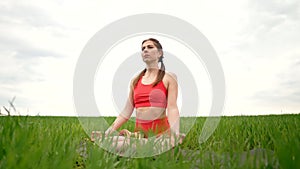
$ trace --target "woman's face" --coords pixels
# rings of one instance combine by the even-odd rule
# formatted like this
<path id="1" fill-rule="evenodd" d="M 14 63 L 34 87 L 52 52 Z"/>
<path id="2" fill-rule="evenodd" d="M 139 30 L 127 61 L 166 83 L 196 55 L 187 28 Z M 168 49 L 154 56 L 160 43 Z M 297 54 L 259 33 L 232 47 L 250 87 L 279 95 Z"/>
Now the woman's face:
<path id="1" fill-rule="evenodd" d="M 159 49 L 154 45 L 154 42 L 153 42 L 149 40 L 149 41 L 144 42 L 142 45 L 142 57 L 144 62 L 149 62 L 158 61 L 159 58 L 162 54 L 161 50 L 157 50 Z"/>

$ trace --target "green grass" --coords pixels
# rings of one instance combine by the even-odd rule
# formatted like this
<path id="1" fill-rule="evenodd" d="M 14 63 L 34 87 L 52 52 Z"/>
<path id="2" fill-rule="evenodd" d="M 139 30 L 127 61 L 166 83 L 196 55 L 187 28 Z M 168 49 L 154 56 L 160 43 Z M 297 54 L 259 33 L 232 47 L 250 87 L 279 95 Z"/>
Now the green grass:
<path id="1" fill-rule="evenodd" d="M 220 122 L 216 130 L 206 142 L 199 144 L 198 139 L 201 133 L 202 128 L 206 118 L 202 117 L 194 118 L 181 117 L 181 128 L 186 131 L 191 128 L 183 144 L 174 149 L 153 157 L 139 158 L 131 158 L 121 157 L 103 150 L 88 140 L 89 136 L 85 131 L 79 121 L 76 117 L 32 117 L 4 116 L 0 117 L 0 168 L 6 169 L 21 168 L 89 168 L 161 168 L 165 169 L 170 168 L 300 168 L 300 115 L 274 115 L 272 116 L 250 116 L 222 117 Z M 103 130 L 100 125 L 104 122 L 97 118 L 85 118 L 88 130 Z M 122 127 L 133 130 L 135 122 L 131 121 Z M 115 119 L 107 116 L 106 120 L 110 123 Z M 194 120 L 196 120 L 192 127 Z"/>

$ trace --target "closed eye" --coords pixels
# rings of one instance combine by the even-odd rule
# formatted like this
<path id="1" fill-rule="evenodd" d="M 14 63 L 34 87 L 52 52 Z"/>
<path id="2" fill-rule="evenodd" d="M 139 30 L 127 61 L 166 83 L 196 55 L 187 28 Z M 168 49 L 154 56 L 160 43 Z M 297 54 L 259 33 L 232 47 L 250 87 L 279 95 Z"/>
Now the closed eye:
<path id="1" fill-rule="evenodd" d="M 144 46 L 142 47 L 142 51 L 144 51 L 146 47 L 149 49 L 151 49 L 155 47 L 152 45 L 146 45 L 148 46 Z"/>

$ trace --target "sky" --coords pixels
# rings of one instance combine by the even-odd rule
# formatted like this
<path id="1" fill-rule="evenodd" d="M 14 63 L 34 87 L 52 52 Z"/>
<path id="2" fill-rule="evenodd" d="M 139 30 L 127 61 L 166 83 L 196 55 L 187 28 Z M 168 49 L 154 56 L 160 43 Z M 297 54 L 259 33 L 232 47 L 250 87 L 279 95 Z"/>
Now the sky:
<path id="1" fill-rule="evenodd" d="M 8 101 L 15 97 L 14 104 L 17 110 L 11 114 L 30 115 L 77 116 L 73 101 L 73 78 L 76 64 L 81 52 L 89 40 L 100 30 L 105 26 L 119 19 L 136 14 L 149 13 L 157 13 L 171 15 L 186 21 L 196 27 L 209 41 L 214 48 L 220 60 L 224 73 L 226 85 L 226 100 L 223 115 L 250 115 L 300 113 L 300 33 L 300 1 L 296 0 L 240 0 L 218 1 L 214 0 L 206 1 L 202 0 L 186 1 L 169 0 L 161 1 L 156 0 L 148 1 L 135 0 L 121 1 L 111 0 L 107 1 L 101 0 L 91 0 L 87 1 L 79 0 L 29 0 L 25 1 L 17 0 L 0 0 L 0 99 L 1 113 L 6 114 L 3 106 L 10 108 Z M 141 37 L 130 39 L 122 45 L 127 43 L 132 51 L 128 53 L 128 57 L 140 49 Z M 168 52 L 175 53 L 167 44 L 173 40 L 161 37 L 163 45 Z M 115 115 L 117 109 L 107 105 L 105 115 Z M 206 111 L 209 109 L 211 94 L 208 92 L 203 94 L 207 98 L 207 103 L 203 103 Z M 117 49 L 121 49 L 122 43 L 107 56 L 120 55 Z M 102 94 L 95 88 L 97 98 Z M 179 94 L 179 105 L 182 102 Z"/>

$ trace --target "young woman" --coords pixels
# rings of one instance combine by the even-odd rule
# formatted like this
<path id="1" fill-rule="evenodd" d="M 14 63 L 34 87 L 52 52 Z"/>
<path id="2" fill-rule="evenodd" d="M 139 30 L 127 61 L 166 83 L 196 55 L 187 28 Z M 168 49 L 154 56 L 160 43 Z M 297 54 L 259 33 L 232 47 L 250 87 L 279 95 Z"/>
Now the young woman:
<path id="1" fill-rule="evenodd" d="M 163 51 L 162 46 L 158 40 L 150 38 L 143 41 L 141 46 L 142 54 L 142 58 L 146 65 L 146 67 L 139 75 L 132 79 L 130 86 L 129 96 L 123 110 L 112 124 L 105 132 L 105 136 L 109 135 L 120 128 L 131 116 L 135 108 L 136 110 L 136 123 L 134 132 L 131 132 L 125 129 L 120 131 L 120 135 L 125 137 L 116 137 L 113 141 L 117 143 L 117 147 L 121 147 L 124 143 L 124 139 L 128 138 L 128 136 L 133 136 L 141 138 L 141 133 L 143 134 L 142 138 L 145 140 L 152 135 L 158 139 L 163 137 L 170 138 L 171 146 L 175 146 L 175 140 L 177 140 L 181 143 L 185 135 L 179 132 L 180 119 L 177 104 L 178 86 L 176 76 L 175 74 L 165 72 L 165 67 L 163 61 Z M 158 66 L 160 61 L 160 67 Z"/>

